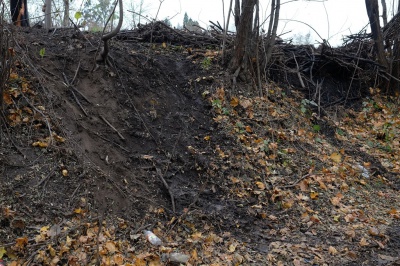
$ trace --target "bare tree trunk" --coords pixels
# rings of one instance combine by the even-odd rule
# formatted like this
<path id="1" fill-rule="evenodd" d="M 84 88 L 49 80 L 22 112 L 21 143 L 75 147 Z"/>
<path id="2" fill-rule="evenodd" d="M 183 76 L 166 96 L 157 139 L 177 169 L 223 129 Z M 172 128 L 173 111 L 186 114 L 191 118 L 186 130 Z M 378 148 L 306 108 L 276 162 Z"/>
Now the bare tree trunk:
<path id="1" fill-rule="evenodd" d="M 254 31 L 253 35 L 255 36 L 256 45 L 255 50 L 256 48 L 256 58 L 257 84 L 259 91 L 260 97 L 263 97 L 263 93 L 262 88 L 260 64 L 259 47 L 260 42 L 259 37 L 259 32 L 260 34 L 259 28 L 260 24 L 259 11 L 259 0 L 257 0 L 256 3 L 256 9 L 254 23 L 254 27 L 253 31 Z"/>
<path id="2" fill-rule="evenodd" d="M 64 0 L 64 10 L 63 25 L 64 27 L 68 27 L 69 25 L 69 1 L 71 0 Z"/>
<path id="3" fill-rule="evenodd" d="M 280 0 L 273 0 L 273 5 L 271 5 L 271 15 L 269 28 L 268 32 L 268 36 L 267 36 L 269 39 L 267 43 L 266 56 L 266 60 L 265 64 L 269 64 L 268 63 L 271 57 L 273 48 L 275 44 L 276 35 L 279 21 L 280 9 Z"/>
<path id="4" fill-rule="evenodd" d="M 230 4 L 228 12 L 228 15 L 224 30 L 223 42 L 222 51 L 222 64 L 224 65 L 226 43 L 227 33 L 229 25 L 230 19 L 232 8 L 232 6 L 233 0 L 230 0 Z"/>
<path id="5" fill-rule="evenodd" d="M 246 54 L 249 55 L 250 51 L 249 50 L 252 39 L 252 30 L 254 7 L 257 0 L 243 0 L 242 2 L 240 18 L 239 19 L 239 25 L 237 26 L 236 43 L 232 67 L 232 69 L 238 69 L 242 66 L 243 60 Z M 236 5 L 235 9 L 236 11 L 238 7 Z M 237 16 L 237 14 L 234 15 Z"/>
<path id="6" fill-rule="evenodd" d="M 397 37 L 393 40 L 391 40 L 393 44 L 391 64 L 391 75 L 396 77 L 400 77 L 400 38 L 398 37 Z M 390 92 L 400 95 L 400 86 L 399 82 L 393 79 L 391 79 L 389 84 Z M 398 2 L 397 13 L 399 13 L 400 11 L 400 1 Z"/>
<path id="7" fill-rule="evenodd" d="M 51 0 L 45 0 L 46 9 L 45 10 L 45 28 L 48 29 L 52 27 L 51 10 Z"/>
<path id="8" fill-rule="evenodd" d="M 367 12 L 369 18 L 371 30 L 375 45 L 375 48 L 379 64 L 383 65 L 388 71 L 388 63 L 385 56 L 382 32 L 380 27 L 379 18 L 379 10 L 378 1 L 376 0 L 365 0 Z"/>
<path id="9" fill-rule="evenodd" d="M 382 16 L 383 22 L 383 26 L 386 26 L 388 22 L 387 19 L 387 9 L 386 0 L 381 0 L 382 10 Z"/>
<path id="10" fill-rule="evenodd" d="M 235 23 L 236 31 L 238 31 L 238 29 L 240 21 L 240 11 L 241 13 L 240 6 L 240 2 L 239 0 L 235 0 L 235 6 L 234 13 Z"/>

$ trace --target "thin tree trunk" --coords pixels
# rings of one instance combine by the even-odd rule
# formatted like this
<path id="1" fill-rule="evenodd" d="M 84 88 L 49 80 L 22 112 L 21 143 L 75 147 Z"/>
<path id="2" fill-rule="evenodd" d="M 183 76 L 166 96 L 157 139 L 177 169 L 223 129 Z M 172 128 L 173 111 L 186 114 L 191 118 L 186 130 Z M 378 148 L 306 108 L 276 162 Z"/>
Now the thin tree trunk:
<path id="1" fill-rule="evenodd" d="M 225 53 L 226 43 L 228 27 L 229 27 L 230 18 L 232 9 L 233 0 L 230 0 L 230 5 L 229 7 L 227 21 L 225 25 L 224 32 L 223 40 L 222 53 L 222 65 L 224 65 Z"/>
<path id="2" fill-rule="evenodd" d="M 48 29 L 52 27 L 51 10 L 51 0 L 45 0 L 46 9 L 45 10 L 45 28 Z"/>
<path id="3" fill-rule="evenodd" d="M 386 26 L 388 22 L 387 17 L 387 9 L 386 0 L 381 0 L 382 10 L 382 16 L 383 22 L 383 26 Z"/>
<path id="4" fill-rule="evenodd" d="M 237 32 L 239 27 L 240 21 L 240 17 L 241 13 L 240 6 L 240 2 L 239 0 L 235 0 L 235 7 L 234 12 L 235 24 L 236 30 Z"/>
<path id="5" fill-rule="evenodd" d="M 367 12 L 369 18 L 372 35 L 375 43 L 375 48 L 378 60 L 379 63 L 384 66 L 388 71 L 388 63 L 385 56 L 384 49 L 382 32 L 380 27 L 379 18 L 379 8 L 378 1 L 376 0 L 365 0 Z"/>
<path id="6" fill-rule="evenodd" d="M 277 30 L 279 21 L 280 9 L 280 0 L 276 0 L 276 4 L 275 10 L 272 10 L 273 14 L 273 19 L 271 17 L 271 21 L 273 20 L 273 23 L 272 30 L 268 36 L 269 39 L 268 44 L 268 48 L 266 54 L 266 60 L 265 64 L 268 64 L 271 57 L 273 48 L 275 44 L 275 40 L 277 35 Z M 275 1 L 275 0 L 273 1 L 274 3 Z"/>
<path id="7" fill-rule="evenodd" d="M 69 25 L 69 1 L 71 0 L 64 0 L 64 10 L 63 25 L 64 27 L 68 27 Z"/>

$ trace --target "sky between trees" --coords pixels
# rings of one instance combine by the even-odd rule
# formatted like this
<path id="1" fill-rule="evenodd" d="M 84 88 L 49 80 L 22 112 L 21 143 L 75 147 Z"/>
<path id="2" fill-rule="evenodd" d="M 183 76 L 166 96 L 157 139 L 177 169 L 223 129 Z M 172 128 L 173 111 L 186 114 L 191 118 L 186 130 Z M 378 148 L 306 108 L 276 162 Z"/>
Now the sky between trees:
<path id="1" fill-rule="evenodd" d="M 315 32 L 316 30 L 321 37 L 328 40 L 333 45 L 340 45 L 343 35 L 347 35 L 358 32 L 365 27 L 369 31 L 367 14 L 364 0 L 328 0 L 324 1 L 288 0 L 282 2 L 279 28 L 278 32 L 284 39 L 296 36 L 310 36 L 308 41 L 315 45 L 322 41 Z M 214 22 L 218 21 L 223 25 L 223 1 L 226 17 L 229 5 L 229 0 L 146 0 L 124 0 L 124 6 L 125 14 L 123 27 L 128 29 L 136 26 L 138 22 L 146 23 L 147 19 L 128 11 L 134 11 L 141 14 L 149 19 L 156 18 L 160 20 L 169 18 L 173 27 L 177 27 L 182 26 L 185 12 L 194 20 L 198 21 L 201 26 L 205 28 L 209 25 L 209 19 Z M 31 20 L 38 21 L 43 14 L 41 11 L 42 1 L 32 1 L 29 6 Z M 70 16 L 73 18 L 76 11 L 84 10 L 88 0 L 72 0 Z M 398 0 L 388 1 L 388 15 L 391 17 L 397 4 Z M 268 3 L 261 2 L 263 19 L 265 19 L 269 13 L 267 9 Z M 55 8 L 62 11 L 62 1 L 55 0 Z M 100 1 L 105 1 L 112 4 L 113 0 L 90 0 L 94 5 Z M 234 30 L 233 20 L 231 20 L 230 30 Z"/>

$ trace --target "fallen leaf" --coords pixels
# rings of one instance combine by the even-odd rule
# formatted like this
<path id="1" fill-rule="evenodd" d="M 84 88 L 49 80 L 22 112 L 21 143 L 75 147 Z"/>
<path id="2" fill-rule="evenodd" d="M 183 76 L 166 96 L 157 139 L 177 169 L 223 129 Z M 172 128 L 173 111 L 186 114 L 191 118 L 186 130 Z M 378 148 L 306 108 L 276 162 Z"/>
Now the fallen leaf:
<path id="1" fill-rule="evenodd" d="M 379 236 L 380 234 L 379 230 L 375 227 L 370 227 L 368 231 L 368 233 L 372 236 Z"/>
<path id="2" fill-rule="evenodd" d="M 351 251 L 350 250 L 347 254 L 347 256 L 348 256 L 352 259 L 357 259 L 357 254 L 355 252 Z"/>
<path id="3" fill-rule="evenodd" d="M 239 99 L 236 97 L 232 97 L 230 103 L 231 106 L 234 107 L 238 106 L 239 102 Z"/>
<path id="4" fill-rule="evenodd" d="M 332 246 L 331 245 L 328 249 L 328 251 L 330 255 L 334 255 L 338 254 L 338 252 L 336 248 Z"/>
<path id="5" fill-rule="evenodd" d="M 318 199 L 319 194 L 316 192 L 311 192 L 310 194 L 310 198 L 314 200 Z"/>
<path id="6" fill-rule="evenodd" d="M 365 238 L 363 237 L 360 241 L 360 243 L 359 241 L 360 246 L 365 247 L 363 246 L 368 246 L 369 244 Z"/>
<path id="7" fill-rule="evenodd" d="M 107 250 L 111 253 L 115 253 L 116 251 L 117 250 L 115 245 L 114 242 L 110 241 L 108 241 L 105 246 Z"/>
<path id="8" fill-rule="evenodd" d="M 237 244 L 238 243 L 234 243 L 230 245 L 229 248 L 229 252 L 232 253 L 236 250 Z"/>
<path id="9" fill-rule="evenodd" d="M 342 155 L 339 153 L 335 152 L 330 155 L 331 160 L 337 163 L 340 163 L 342 159 Z"/>
<path id="10" fill-rule="evenodd" d="M 256 184 L 259 189 L 264 190 L 265 190 L 265 184 L 263 182 L 257 181 Z"/>

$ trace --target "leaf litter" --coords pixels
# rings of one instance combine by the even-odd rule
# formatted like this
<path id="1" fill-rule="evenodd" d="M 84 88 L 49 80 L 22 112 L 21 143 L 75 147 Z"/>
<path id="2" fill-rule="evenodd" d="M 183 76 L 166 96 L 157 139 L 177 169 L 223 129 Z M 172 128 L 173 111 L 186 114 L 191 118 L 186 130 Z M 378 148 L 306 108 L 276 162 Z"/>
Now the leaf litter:
<path id="1" fill-rule="evenodd" d="M 117 40 L 114 45 L 114 69 L 105 68 L 90 73 L 91 57 L 81 48 L 89 45 L 85 40 L 72 38 L 61 42 L 72 33 L 67 31 L 52 35 L 33 29 L 30 35 L 21 33 L 18 42 L 39 42 L 43 38 L 53 38 L 60 45 L 46 47 L 46 57 L 41 58 L 37 47 L 30 48 L 27 53 L 16 47 L 15 52 L 21 59 L 11 75 L 3 96 L 8 133 L 2 131 L 1 171 L 2 177 L 0 258 L 10 265 L 164 265 L 172 264 L 201 265 L 331 265 L 390 263 L 398 260 L 399 202 L 400 147 L 398 138 L 400 127 L 399 107 L 389 99 L 378 94 L 362 101 L 362 108 L 350 108 L 338 114 L 328 109 L 328 115 L 320 117 L 314 113 L 313 106 L 303 105 L 304 96 L 295 90 L 290 96 L 276 84 L 266 85 L 263 97 L 231 91 L 218 66 L 213 64 L 206 69 L 183 48 L 160 44 L 131 43 Z M 71 77 L 78 73 L 76 82 L 71 81 L 91 103 L 75 95 L 60 76 L 64 73 Z M 177 213 L 172 212 L 171 201 L 177 204 Z"/>

